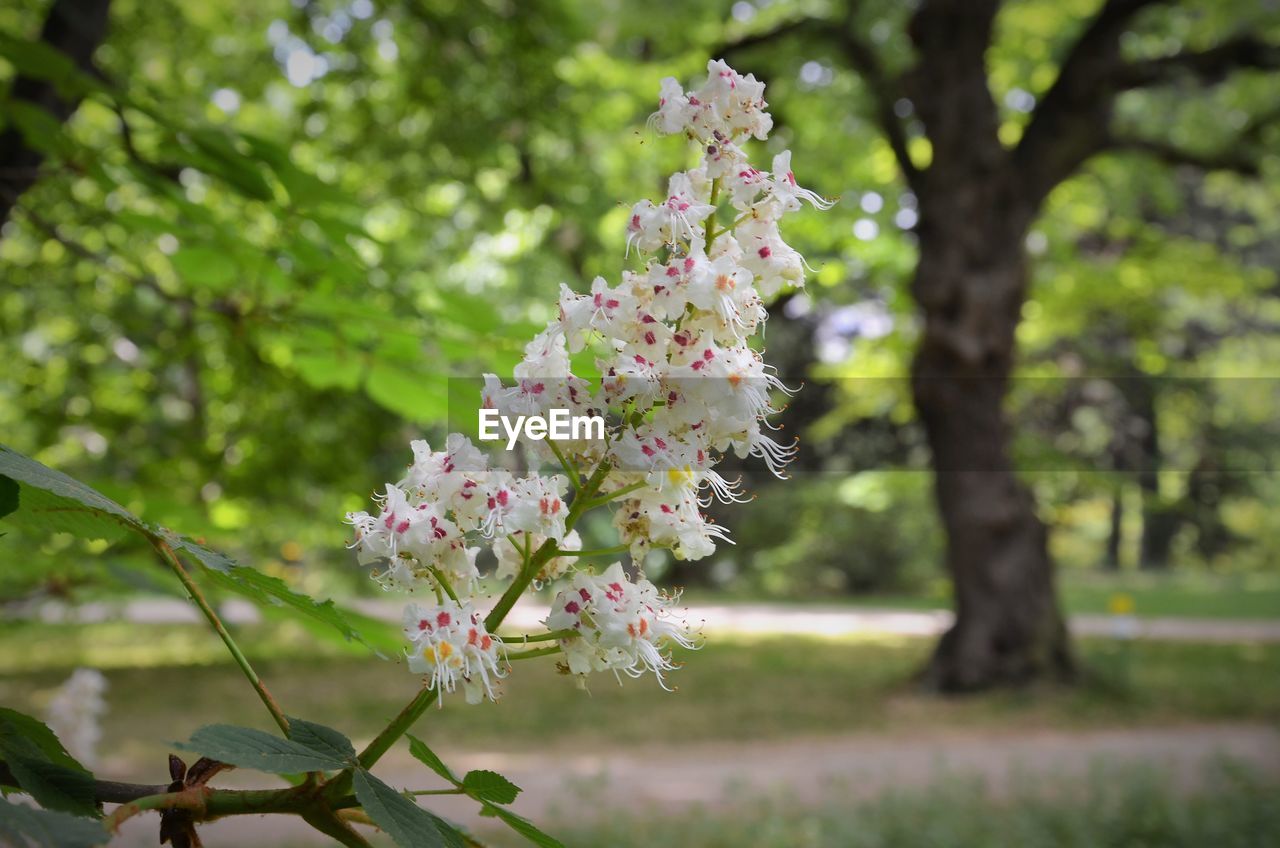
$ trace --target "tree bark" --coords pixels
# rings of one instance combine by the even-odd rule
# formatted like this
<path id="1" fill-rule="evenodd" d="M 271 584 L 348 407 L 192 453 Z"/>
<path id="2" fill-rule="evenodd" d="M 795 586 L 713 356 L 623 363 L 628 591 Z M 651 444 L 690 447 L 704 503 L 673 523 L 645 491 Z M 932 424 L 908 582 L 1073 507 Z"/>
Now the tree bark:
<path id="1" fill-rule="evenodd" d="M 40 39 L 43 43 L 67 55 L 83 71 L 93 73 L 92 56 L 106 35 L 109 0 L 55 0 L 42 27 Z M 43 152 L 29 145 L 17 127 L 11 126 L 0 134 L 0 225 L 6 221 L 21 195 L 35 183 L 44 157 Z M 61 123 L 66 121 L 78 105 L 78 98 L 64 97 L 50 81 L 20 75 L 15 80 L 9 95 L 11 99 L 28 102 L 49 112 Z"/>
<path id="2" fill-rule="evenodd" d="M 1121 52 L 1121 39 L 1141 13 L 1165 0 L 1106 0 L 1066 51 L 1053 85 L 1041 96 L 1015 147 L 1006 148 L 998 136 L 999 116 L 989 89 L 985 61 L 1001 0 L 918 0 L 908 26 L 917 61 L 898 79 L 886 73 L 873 47 L 856 32 L 862 4 L 849 0 L 842 21 L 803 18 L 739 41 L 739 46 L 762 45 L 787 34 L 805 32 L 834 44 L 864 80 L 875 103 L 874 115 L 920 207 L 919 259 L 912 290 L 923 317 L 923 333 L 912 368 L 914 401 L 934 455 L 937 500 L 948 537 L 947 564 L 956 588 L 956 623 L 941 641 L 923 677 L 942 690 L 967 690 L 1043 676 L 1070 677 L 1074 666 L 1055 590 L 1045 528 L 1036 515 L 1032 495 L 1013 472 L 1003 402 L 1014 360 L 1014 341 L 1026 290 L 1025 236 L 1045 197 L 1090 158 L 1111 149 L 1137 148 L 1167 160 L 1219 167 L 1225 160 L 1194 155 L 1161 142 L 1118 138 L 1109 131 L 1116 94 L 1135 87 L 1162 85 L 1177 75 L 1210 85 L 1235 67 L 1280 68 L 1280 47 L 1245 35 L 1203 51 L 1186 51 L 1159 59 L 1127 63 Z M 900 117 L 919 118 L 929 145 L 927 161 L 917 162 Z"/>
<path id="3" fill-rule="evenodd" d="M 1045 526 L 1036 515 L 1032 493 L 1016 475 L 1010 456 L 1009 428 L 1002 408 L 1014 359 L 1014 333 L 1025 290 L 1026 274 L 1020 239 L 986 239 L 971 231 L 975 218 L 947 216 L 948 225 L 921 239 L 922 257 L 914 286 L 925 313 L 924 335 L 912 368 L 913 396 L 933 453 L 936 498 L 947 536 L 946 565 L 956 591 L 956 622 L 941 640 L 922 678 L 927 684 L 942 691 L 966 691 L 1045 678 L 1067 679 L 1074 670 L 1067 634 L 1057 600 Z M 962 245 L 969 236 L 970 244 L 986 243 L 985 249 L 966 257 Z"/>
<path id="4" fill-rule="evenodd" d="M 947 537 L 946 565 L 955 586 L 956 620 L 937 647 L 922 680 L 941 691 L 966 691 L 1072 674 L 1073 662 L 1055 590 L 1046 529 L 1035 512 L 1033 496 L 1014 471 L 1003 404 L 1014 362 L 1015 334 L 1028 287 L 1024 242 L 1040 201 L 998 137 L 998 115 L 988 87 L 984 58 L 998 4 L 992 0 L 930 0 L 912 18 L 911 33 L 920 61 L 909 80 L 909 89 L 934 151 L 932 164 L 914 178 L 921 214 L 918 231 L 920 256 L 911 290 L 923 314 L 923 332 L 912 367 L 913 398 L 932 450 L 936 498 Z"/>

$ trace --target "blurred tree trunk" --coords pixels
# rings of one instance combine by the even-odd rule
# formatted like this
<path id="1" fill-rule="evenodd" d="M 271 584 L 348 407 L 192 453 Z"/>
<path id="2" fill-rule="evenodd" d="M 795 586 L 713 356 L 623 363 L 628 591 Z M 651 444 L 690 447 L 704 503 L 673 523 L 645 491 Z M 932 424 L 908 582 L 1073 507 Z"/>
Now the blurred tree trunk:
<path id="1" fill-rule="evenodd" d="M 1072 668 L 1067 636 L 1055 593 L 1046 529 L 1036 514 L 1032 495 L 1016 474 L 1010 457 L 1009 430 L 1002 406 L 1014 360 L 1014 336 L 1026 288 L 1023 234 L 1016 222 L 1027 216 L 1011 209 L 993 177 L 962 173 L 922 195 L 921 259 L 914 282 L 914 291 L 925 315 L 924 333 L 913 364 L 913 396 L 933 453 L 936 498 L 947 534 L 946 565 L 956 587 L 956 623 L 940 642 L 924 677 L 928 683 L 944 691 L 962 691 L 1047 676 L 1066 676 Z M 946 174 L 936 159 L 930 174 Z"/>
<path id="2" fill-rule="evenodd" d="M 1163 570 L 1168 567 L 1173 539 L 1178 525 L 1176 517 L 1161 498 L 1159 487 L 1161 462 L 1156 380 L 1131 363 L 1130 374 L 1124 379 L 1125 395 L 1129 407 L 1127 419 L 1130 431 L 1134 434 L 1139 487 L 1141 492 L 1142 528 L 1140 542 L 1139 565 L 1143 570 Z"/>
<path id="3" fill-rule="evenodd" d="M 1112 502 L 1111 506 L 1108 536 L 1102 566 L 1104 571 L 1115 572 L 1120 571 L 1120 560 L 1123 541 L 1124 505 L 1123 498 L 1124 490 L 1122 484 L 1117 483 L 1112 490 Z"/>
<path id="4" fill-rule="evenodd" d="M 998 116 L 988 88 L 984 59 L 997 2 L 926 2 L 912 19 L 911 35 L 921 59 L 908 81 L 908 92 L 925 125 L 933 149 L 931 165 L 912 179 L 920 204 L 919 259 L 912 290 L 925 322 L 912 369 L 913 398 L 932 450 L 937 503 L 947 535 L 946 566 L 955 586 L 956 621 L 940 642 L 922 678 L 941 691 L 964 691 L 1046 677 L 1067 678 L 1074 668 L 1055 590 L 1046 529 L 1037 515 L 1032 494 L 1015 473 L 1010 454 L 1010 435 L 1003 405 L 1015 359 L 1015 334 L 1028 287 L 1024 242 L 1040 199 L 1027 193 L 1022 175 L 997 135 Z"/>
<path id="5" fill-rule="evenodd" d="M 942 690 L 965 690 L 1072 674 L 1073 664 L 1054 586 L 1045 528 L 1037 516 L 1031 493 L 1014 474 L 1003 402 L 1015 359 L 1015 336 L 1026 294 L 1025 238 L 1047 195 L 1092 157 L 1108 151 L 1127 150 L 1173 164 L 1257 174 L 1257 158 L 1246 154 L 1249 131 L 1239 133 L 1239 143 L 1209 153 L 1181 148 L 1165 139 L 1118 132 L 1110 120 L 1119 93 L 1184 80 L 1208 86 L 1239 68 L 1279 68 L 1280 47 L 1248 33 L 1201 50 L 1186 48 L 1167 56 L 1128 62 L 1119 47 L 1135 16 L 1161 0 L 1106 0 L 1065 50 L 1055 81 L 1039 98 L 1016 144 L 1007 147 L 1000 137 L 1000 118 L 988 84 L 985 62 L 1000 0 L 917 0 L 908 28 L 916 59 L 900 76 L 885 66 L 866 27 L 860 0 L 848 0 L 842 21 L 801 17 L 737 40 L 731 49 L 746 49 L 801 32 L 834 45 L 862 79 L 874 118 L 920 206 L 919 261 L 912 287 L 925 324 L 912 368 L 913 396 L 933 453 L 936 497 L 948 538 L 946 564 L 957 590 L 956 622 L 940 643 L 923 678 Z M 923 124 L 924 138 L 911 139 L 906 121 L 914 115 Z M 1260 116 L 1253 130 L 1274 118 Z"/>
<path id="6" fill-rule="evenodd" d="M 82 71 L 93 73 L 92 56 L 105 37 L 110 0 L 55 0 L 42 27 L 40 39 L 44 44 L 67 55 Z M 21 195 L 35 183 L 45 154 L 29 144 L 17 127 L 10 125 L 0 136 L 0 225 L 5 222 Z M 20 75 L 13 83 L 9 98 L 32 104 L 48 112 L 60 123 L 65 122 L 78 106 L 78 98 L 65 98 L 50 81 Z"/>

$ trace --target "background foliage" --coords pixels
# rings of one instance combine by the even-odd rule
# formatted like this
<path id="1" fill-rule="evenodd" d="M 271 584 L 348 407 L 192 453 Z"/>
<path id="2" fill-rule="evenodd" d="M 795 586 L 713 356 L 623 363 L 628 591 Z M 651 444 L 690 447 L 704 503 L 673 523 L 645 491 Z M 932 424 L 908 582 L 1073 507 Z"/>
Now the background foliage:
<path id="1" fill-rule="evenodd" d="M 809 293 L 787 303 L 770 325 L 770 344 L 792 382 L 807 382 L 792 417 L 807 442 L 800 482 L 778 490 L 757 479 L 761 499 L 727 521 L 741 542 L 711 567 L 669 569 L 678 583 L 719 582 L 779 594 L 919 589 L 935 581 L 940 535 L 931 512 L 923 451 L 903 380 L 916 322 L 905 288 L 914 260 L 915 198 L 901 186 L 892 153 L 871 122 L 867 87 L 829 48 L 800 37 L 735 48 L 736 42 L 803 14 L 837 14 L 820 3 L 425 2 L 117 3 L 98 60 L 105 78 L 60 132 L 5 101 L 4 117 L 47 150 L 47 168 L 2 231 L 0 430 L 8 444 L 91 482 L 152 522 L 208 533 L 209 540 L 312 590 L 363 585 L 347 567 L 340 514 L 362 502 L 368 482 L 403 464 L 407 437 L 440 435 L 449 407 L 449 378 L 511 368 L 521 339 L 548 317 L 556 287 L 618 272 L 626 203 L 678 163 L 639 128 L 662 75 L 690 76 L 714 53 L 768 79 L 779 127 L 772 148 L 795 147 L 803 182 L 841 201 L 829 216 L 806 216 L 788 234 L 815 267 Z M 1213 154 L 1240 136 L 1259 174 L 1169 166 L 1139 152 L 1102 157 L 1054 193 L 1030 240 L 1035 284 L 1020 333 L 1025 360 L 1014 397 L 1020 462 L 1038 488 L 1060 561 L 1078 568 L 1139 564 L 1225 571 L 1271 569 L 1280 534 L 1275 512 L 1273 363 L 1278 352 L 1276 132 L 1259 119 L 1272 107 L 1272 79 L 1246 71 L 1193 99 L 1173 89 L 1125 95 L 1119 117 L 1137 133 Z M 989 64 L 1006 142 L 1015 142 L 1067 44 L 1096 4 L 1023 1 L 1003 10 Z M 1200 2 L 1159 11 L 1124 47 L 1134 58 L 1213 43 L 1237 31 L 1276 32 L 1276 17 L 1266 4 Z M 43 555 L 16 558 L 0 579 L 6 597 L 113 581 L 112 558 L 138 555 L 125 544 L 109 549 L 101 567 L 68 537 L 35 538 Z M 901 4 L 865 2 L 856 16 L 890 69 L 908 52 Z M 38 61 L 12 45 L 37 33 L 45 3 L 17 2 L 0 11 L 5 76 Z M 909 143 L 923 162 L 929 150 L 917 126 Z"/>

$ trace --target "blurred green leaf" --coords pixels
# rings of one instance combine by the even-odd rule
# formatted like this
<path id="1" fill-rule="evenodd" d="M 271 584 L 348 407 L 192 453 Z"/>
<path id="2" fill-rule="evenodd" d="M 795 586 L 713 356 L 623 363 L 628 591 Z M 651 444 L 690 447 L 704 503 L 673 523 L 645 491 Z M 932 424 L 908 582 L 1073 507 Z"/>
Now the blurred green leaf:
<path id="1" fill-rule="evenodd" d="M 443 375 L 425 375 L 400 366 L 386 363 L 374 363 L 370 368 L 364 385 L 371 398 L 382 406 L 413 421 L 424 422 L 443 418 L 447 412 L 446 379 Z"/>
<path id="2" fill-rule="evenodd" d="M 0 444 L 0 475 L 14 481 L 21 487 L 20 509 L 12 513 L 13 519 L 57 532 L 67 532 L 87 538 L 117 538 L 125 529 L 146 534 L 150 533 L 143 522 L 123 507 L 86 485 Z"/>
<path id="3" fill-rule="evenodd" d="M 0 476 L 0 518 L 15 512 L 19 507 L 19 494 L 20 488 L 17 482 L 8 477 Z"/>
<path id="4" fill-rule="evenodd" d="M 349 641 L 357 641 L 376 651 L 376 647 L 365 640 L 364 636 L 352 626 L 344 612 L 338 608 L 332 600 L 317 601 L 307 595 L 293 590 L 282 580 L 246 566 L 232 565 L 228 571 L 214 566 L 207 566 L 206 573 L 215 584 L 264 606 L 283 606 L 331 627 Z M 220 555 L 211 561 L 215 564 L 230 560 Z"/>
<path id="5" fill-rule="evenodd" d="M 49 728 L 36 719 L 8 708 L 0 708 L 0 755 L 21 788 L 30 794 L 42 807 L 88 816 L 97 816 L 93 776 L 69 754 Z"/>
<path id="6" fill-rule="evenodd" d="M 106 843 L 110 836 L 99 821 L 62 812 L 39 809 L 21 804 L 14 804 L 0 797 L 0 843 L 18 848 L 88 848 Z"/>
<path id="7" fill-rule="evenodd" d="M 54 116 L 39 106 L 22 100 L 10 100 L 3 103 L 5 116 L 19 129 L 25 141 L 30 147 L 50 155 L 66 155 L 72 151 L 73 146 L 66 136 L 62 123 Z"/>
<path id="8" fill-rule="evenodd" d="M 239 268 L 226 249 L 207 245 L 194 245 L 187 247 L 183 247 L 170 256 L 170 260 L 179 276 L 191 284 L 219 289 L 226 289 L 239 278 Z"/>

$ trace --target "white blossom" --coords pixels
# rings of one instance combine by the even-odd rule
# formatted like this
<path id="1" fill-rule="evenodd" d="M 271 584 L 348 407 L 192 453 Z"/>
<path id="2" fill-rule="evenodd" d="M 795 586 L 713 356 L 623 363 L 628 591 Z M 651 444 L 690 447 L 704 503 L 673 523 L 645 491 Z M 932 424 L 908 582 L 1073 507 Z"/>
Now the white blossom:
<path id="1" fill-rule="evenodd" d="M 101 721 L 106 712 L 105 694 L 108 684 L 104 675 L 95 669 L 78 668 L 58 689 L 50 702 L 47 713 L 47 723 L 69 754 L 86 767 L 92 769 L 97 764 L 97 749 L 102 737 Z"/>
<path id="2" fill-rule="evenodd" d="M 505 674 L 500 664 L 501 641 L 487 632 L 481 617 L 469 603 L 461 604 L 449 599 L 436 606 L 407 605 L 404 612 L 404 634 L 410 644 L 406 651 L 410 671 L 428 676 L 428 687 L 435 689 L 441 694 L 453 692 L 461 684 L 468 703 L 475 704 L 485 699 L 496 700 L 498 696 L 497 683 Z"/>
<path id="3" fill-rule="evenodd" d="M 635 677 L 652 671 L 661 682 L 664 673 L 674 668 L 667 650 L 671 644 L 693 648 L 694 641 L 686 623 L 671 614 L 671 608 L 677 599 L 663 595 L 646 579 L 631 581 L 625 574 L 620 563 L 614 563 L 600 576 L 579 572 L 565 589 L 557 594 L 546 622 L 548 630 L 572 630 L 576 634 L 560 639 L 568 671 L 578 675 L 607 670 Z"/>
<path id="4" fill-rule="evenodd" d="M 461 684 L 471 700 L 494 697 L 501 649 L 474 609 L 481 586 L 476 557 L 486 547 L 498 562 L 494 577 L 535 585 L 563 581 L 546 626 L 576 633 L 558 641 L 571 673 L 663 674 L 672 667 L 664 646 L 692 644 L 688 630 L 669 614 L 674 599 L 661 595 L 642 575 L 630 581 L 617 563 L 598 577 L 581 566 L 591 556 L 573 524 L 583 510 L 574 499 L 613 509 L 612 525 L 636 564 L 653 548 L 666 548 L 679 559 L 701 559 L 732 539 L 703 512 L 714 499 L 730 504 L 748 499 L 737 481 L 728 481 L 715 469 L 725 454 L 757 458 L 779 477 L 797 450 L 770 423 L 790 391 L 766 361 L 759 341 L 771 297 L 804 285 L 808 265 L 783 236 L 781 221 L 806 206 L 827 209 L 832 203 L 796 182 L 790 150 L 776 154 L 767 172 L 752 163 L 749 141 L 766 138 L 772 126 L 761 82 L 714 59 L 704 79 L 686 90 L 676 79 L 665 79 L 650 125 L 657 133 L 683 135 L 700 150 L 700 162 L 669 177 L 664 197 L 635 201 L 626 222 L 627 254 L 638 252 L 637 267 L 611 279 L 597 277 L 585 288 L 560 285 L 555 318 L 527 344 L 508 381 L 486 373 L 480 405 L 503 416 L 548 416 L 553 409 L 606 418 L 605 439 L 586 435 L 552 441 L 512 428 L 529 472 L 513 473 L 511 460 L 491 462 L 462 433 L 448 436 L 441 451 L 415 440 L 412 463 L 400 481 L 386 485 L 373 511 L 349 513 L 358 559 L 385 588 L 434 593 L 437 606 L 408 605 L 409 665 L 444 693 Z M 573 362 L 593 361 L 599 376 L 589 381 L 573 373 Z"/>

